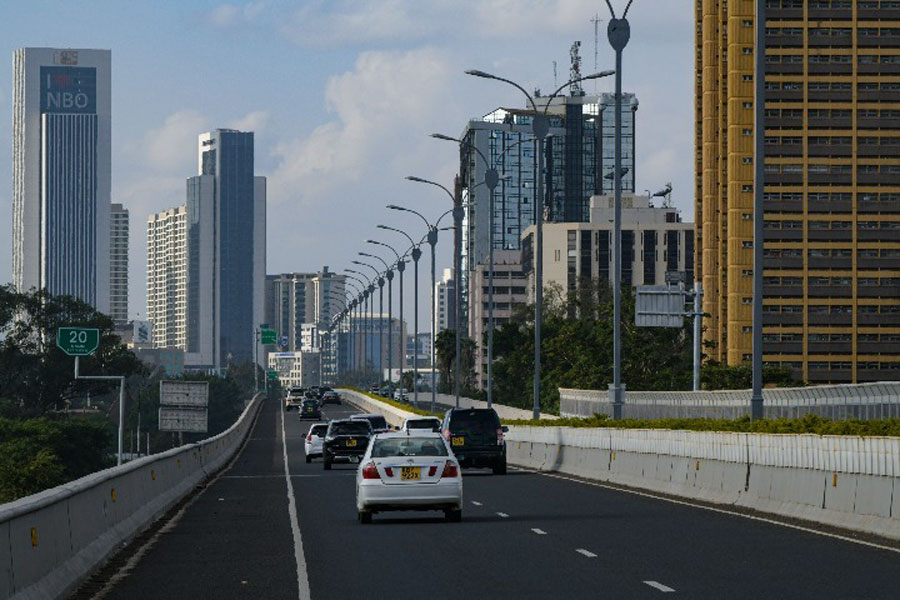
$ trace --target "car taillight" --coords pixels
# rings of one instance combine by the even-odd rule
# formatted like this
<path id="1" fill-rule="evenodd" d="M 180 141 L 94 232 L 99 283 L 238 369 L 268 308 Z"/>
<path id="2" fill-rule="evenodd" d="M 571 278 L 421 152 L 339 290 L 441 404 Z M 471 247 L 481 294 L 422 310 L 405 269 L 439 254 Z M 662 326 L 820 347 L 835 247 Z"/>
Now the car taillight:
<path id="1" fill-rule="evenodd" d="M 362 471 L 362 475 L 363 479 L 381 479 L 379 474 L 375 462 L 371 462 L 363 467 Z"/>
<path id="2" fill-rule="evenodd" d="M 312 433 L 311 433 L 307 436 L 306 441 L 311 442 L 313 437 Z"/>
<path id="3" fill-rule="evenodd" d="M 387 476 L 389 477 L 393 477 L 393 472 L 391 467 L 385 467 L 384 469 Z"/>
<path id="4" fill-rule="evenodd" d="M 450 431 L 449 429 L 445 429 L 442 431 L 442 435 L 444 439 L 449 441 L 450 437 Z"/>
<path id="5" fill-rule="evenodd" d="M 436 466 L 432 466 L 429 468 L 428 475 L 429 477 L 433 477 L 436 473 Z"/>
<path id="6" fill-rule="evenodd" d="M 441 475 L 442 478 L 454 478 L 459 476 L 459 471 L 457 465 L 452 461 L 448 460 L 445 464 L 443 471 Z"/>

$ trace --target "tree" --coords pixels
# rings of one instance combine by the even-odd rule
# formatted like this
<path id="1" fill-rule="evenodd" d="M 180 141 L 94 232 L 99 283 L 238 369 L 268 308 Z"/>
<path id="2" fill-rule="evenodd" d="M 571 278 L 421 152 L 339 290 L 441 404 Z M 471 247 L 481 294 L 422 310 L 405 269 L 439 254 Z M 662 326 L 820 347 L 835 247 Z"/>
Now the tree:
<path id="1" fill-rule="evenodd" d="M 454 370 L 456 353 L 456 335 L 455 330 L 445 329 L 438 334 L 435 348 L 439 373 L 439 390 L 443 393 L 452 393 L 455 383 L 455 374 Z M 460 383 L 461 393 L 468 395 L 478 394 L 475 388 L 475 361 L 476 347 L 474 341 L 464 336 L 460 341 Z"/>
<path id="2" fill-rule="evenodd" d="M 41 414 L 60 409 L 79 391 L 89 389 L 103 393 L 115 387 L 116 382 L 75 382 L 73 360 L 55 346 L 57 329 L 62 326 L 76 325 L 100 329 L 100 344 L 94 355 L 81 358 L 81 371 L 86 374 L 129 375 L 142 372 L 144 367 L 137 357 L 124 346 L 113 330 L 113 321 L 84 302 L 71 296 L 52 296 L 41 290 L 19 294 L 9 285 L 0 287 L 0 391 L 0 398 L 7 400 L 7 411 L 11 407 L 24 416 Z"/>

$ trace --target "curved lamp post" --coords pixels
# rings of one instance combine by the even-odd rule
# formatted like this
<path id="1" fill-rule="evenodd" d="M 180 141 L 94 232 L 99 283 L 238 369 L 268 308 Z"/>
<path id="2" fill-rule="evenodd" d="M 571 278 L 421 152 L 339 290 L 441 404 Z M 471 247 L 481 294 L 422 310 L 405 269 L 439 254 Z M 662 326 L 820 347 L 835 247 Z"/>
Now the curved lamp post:
<path id="1" fill-rule="evenodd" d="M 362 304 L 361 308 L 362 320 L 362 333 L 361 340 L 362 344 L 361 363 L 361 369 L 364 373 L 367 368 L 368 348 L 369 342 L 368 327 L 370 300 L 371 294 L 373 287 L 368 277 L 365 273 L 347 268 L 343 272 L 354 275 L 346 275 L 362 285 Z M 354 277 L 358 275 L 361 277 Z"/>
<path id="2" fill-rule="evenodd" d="M 537 193 L 536 197 L 535 218 L 536 229 L 535 242 L 535 312 L 534 372 L 533 393 L 533 419 L 540 419 L 540 364 L 541 318 L 543 291 L 543 268 L 542 227 L 544 206 L 543 191 L 543 160 L 545 141 L 550 129 L 550 122 L 547 114 L 551 101 L 565 88 L 573 83 L 600 78 L 614 74 L 616 71 L 605 71 L 570 80 L 558 88 L 548 97 L 542 109 L 539 109 L 534 99 L 523 87 L 511 80 L 477 70 L 468 70 L 464 73 L 477 77 L 496 80 L 510 84 L 520 90 L 527 98 L 534 112 L 532 119 L 532 132 L 538 143 Z M 613 326 L 618 328 L 618 318 Z"/>
<path id="3" fill-rule="evenodd" d="M 383 320 L 383 289 L 385 281 L 383 274 L 379 272 L 377 268 L 370 264 L 362 261 L 352 260 L 351 263 L 367 267 L 375 273 L 374 281 L 378 284 L 379 298 L 378 335 L 378 379 L 379 393 L 383 380 L 383 354 L 382 350 Z M 372 320 L 374 326 L 374 314 Z M 373 297 L 373 306 L 374 304 L 374 295 Z M 372 289 L 374 293 L 374 286 Z"/>
<path id="4" fill-rule="evenodd" d="M 397 261 L 395 264 L 396 269 L 399 274 L 399 321 L 398 325 L 400 337 L 399 347 L 400 351 L 399 369 L 401 380 L 403 372 L 403 363 L 405 339 L 403 335 L 403 274 L 405 270 L 406 263 L 396 250 L 391 246 L 385 243 L 375 240 L 368 239 L 365 243 L 386 247 L 395 255 Z M 391 374 L 391 389 L 393 389 L 392 372 L 391 368 L 392 352 L 390 345 L 392 342 L 392 318 L 389 322 L 389 370 Z M 390 281 L 391 277 L 389 277 L 389 314 L 391 313 L 390 292 Z"/>
<path id="5" fill-rule="evenodd" d="M 357 252 L 360 256 L 377 259 L 385 266 L 384 276 L 387 280 L 388 284 L 388 373 L 388 387 L 393 392 L 392 371 L 392 282 L 394 274 L 391 266 L 379 256 L 373 254 L 362 252 Z M 383 330 L 383 321 L 380 330 Z"/>

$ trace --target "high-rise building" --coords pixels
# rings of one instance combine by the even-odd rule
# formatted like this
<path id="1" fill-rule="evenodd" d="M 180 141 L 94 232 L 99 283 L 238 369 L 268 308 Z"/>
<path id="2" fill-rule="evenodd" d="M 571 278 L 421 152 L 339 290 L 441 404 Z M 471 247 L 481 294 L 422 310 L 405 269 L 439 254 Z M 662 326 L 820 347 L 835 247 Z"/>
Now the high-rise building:
<path id="1" fill-rule="evenodd" d="M 129 211 L 120 204 L 112 204 L 110 214 L 110 316 L 116 321 L 124 324 L 128 319 L 128 267 L 129 245 Z"/>
<path id="2" fill-rule="evenodd" d="M 186 205 L 149 216 L 147 226 L 147 318 L 152 324 L 152 342 L 155 348 L 177 348 L 187 352 L 187 323 L 188 255 L 187 232 L 188 215 Z"/>
<path id="3" fill-rule="evenodd" d="M 110 290 L 110 140 L 111 93 L 110 88 L 111 54 L 109 50 L 22 48 L 13 53 L 13 218 L 12 255 L 14 284 L 20 292 L 39 287 L 54 295 L 68 294 L 80 298 L 102 312 L 110 312 Z"/>
<path id="4" fill-rule="evenodd" d="M 452 269 L 444 268 L 441 280 L 435 282 L 434 296 L 435 300 L 435 304 L 434 308 L 435 312 L 434 319 L 436 328 L 435 337 L 439 335 L 442 330 L 455 328 L 455 308 L 456 304 L 455 285 Z"/>
<path id="5" fill-rule="evenodd" d="M 220 368 L 232 363 L 254 360 L 255 330 L 264 319 L 264 298 L 266 251 L 266 178 L 254 175 L 254 136 L 252 132 L 218 129 L 199 136 L 198 175 L 187 180 L 188 238 L 190 266 L 188 284 L 188 314 L 189 348 L 199 348 L 202 365 Z"/>
<path id="6" fill-rule="evenodd" d="M 900 79 L 900 9 L 895 2 L 768 0 L 766 16 L 764 247 L 763 363 L 791 368 L 797 377 L 816 383 L 900 379 L 900 357 L 896 352 L 900 335 L 900 153 Z M 755 3 L 749 0 L 717 2 L 696 1 L 696 173 L 697 269 L 704 286 L 704 330 L 712 358 L 735 365 L 752 359 L 752 316 L 754 160 L 754 105 Z"/>
<path id="7" fill-rule="evenodd" d="M 605 93 L 600 96 L 599 102 L 602 126 L 599 157 L 600 165 L 600 191 L 596 192 L 602 194 L 613 194 L 615 190 L 614 172 L 615 158 L 615 94 Z M 621 163 L 623 172 L 621 177 L 622 193 L 635 193 L 635 166 L 636 114 L 638 107 L 638 101 L 635 95 L 631 93 L 623 93 L 621 107 L 622 151 Z"/>
<path id="8" fill-rule="evenodd" d="M 315 325 L 320 332 L 330 326 L 334 316 L 345 307 L 337 298 L 345 298 L 345 276 L 334 273 L 326 266 L 320 272 L 300 273 L 288 273 L 266 276 L 265 291 L 265 322 L 278 333 L 279 341 L 286 340 L 287 344 L 279 348 L 284 351 L 298 351 L 303 348 L 302 333 L 303 325 Z"/>

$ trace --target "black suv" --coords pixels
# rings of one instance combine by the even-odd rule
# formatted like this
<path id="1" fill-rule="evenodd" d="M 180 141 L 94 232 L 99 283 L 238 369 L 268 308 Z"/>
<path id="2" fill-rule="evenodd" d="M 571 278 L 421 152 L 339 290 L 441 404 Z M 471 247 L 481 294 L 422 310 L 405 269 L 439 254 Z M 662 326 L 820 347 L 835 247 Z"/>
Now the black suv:
<path id="1" fill-rule="evenodd" d="M 321 419 L 321 410 L 319 401 L 314 399 L 304 399 L 299 409 L 301 419 L 312 418 L 319 420 Z"/>
<path id="2" fill-rule="evenodd" d="M 361 458 L 365 453 L 372 434 L 372 428 L 368 421 L 345 419 L 331 421 L 328 426 L 323 444 L 323 468 L 330 471 L 333 461 L 337 458 Z"/>
<path id="3" fill-rule="evenodd" d="M 495 409 L 450 409 L 445 413 L 441 429 L 442 433 L 462 467 L 491 467 L 494 474 L 501 475 L 507 473 L 506 450 L 504 435 L 509 429 L 502 425 Z"/>

